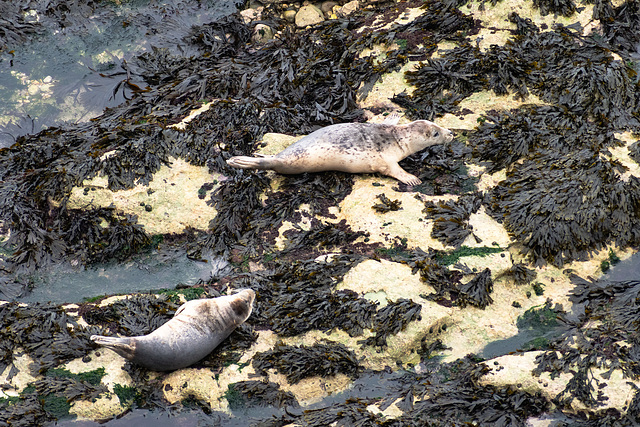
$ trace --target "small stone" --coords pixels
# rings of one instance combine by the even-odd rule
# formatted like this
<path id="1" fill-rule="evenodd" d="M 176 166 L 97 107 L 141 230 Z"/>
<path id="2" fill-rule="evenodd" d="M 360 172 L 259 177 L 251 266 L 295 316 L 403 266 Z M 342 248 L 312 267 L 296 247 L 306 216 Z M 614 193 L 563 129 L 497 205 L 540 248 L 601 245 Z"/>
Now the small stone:
<path id="1" fill-rule="evenodd" d="M 323 15 L 321 11 L 316 7 L 312 5 L 308 5 L 301 8 L 297 13 L 295 17 L 295 22 L 296 26 L 303 28 L 308 26 L 317 24 L 322 22 L 325 20 Z"/>
<path id="2" fill-rule="evenodd" d="M 334 6 L 333 11 L 334 14 L 339 17 L 343 17 L 348 15 L 352 13 L 358 9 L 359 8 L 359 4 L 358 0 L 354 0 L 345 4 L 345 5 L 341 7 L 339 6 Z"/>
<path id="3" fill-rule="evenodd" d="M 150 212 L 151 212 L 153 208 L 152 207 L 151 205 L 145 205 L 145 211 Z"/>
<path id="4" fill-rule="evenodd" d="M 297 12 L 296 10 L 288 10 L 283 13 L 283 18 L 289 22 L 293 23 L 294 21 L 295 23 L 295 19 Z"/>
<path id="5" fill-rule="evenodd" d="M 45 83 L 51 83 L 53 79 L 52 78 L 51 76 L 48 76 L 43 79 L 44 84 Z"/>
<path id="6" fill-rule="evenodd" d="M 28 94 L 32 96 L 38 94 L 39 90 L 39 89 L 38 85 L 33 84 L 28 87 Z"/>
<path id="7" fill-rule="evenodd" d="M 252 38 L 254 42 L 259 43 L 264 43 L 269 40 L 273 39 L 274 35 L 273 31 L 271 27 L 265 24 L 257 24 L 254 28 L 254 32 Z"/>
<path id="8" fill-rule="evenodd" d="M 247 24 L 254 20 L 259 20 L 261 15 L 258 10 L 254 9 L 246 9 L 240 12 L 241 17 L 242 15 L 243 21 L 246 25 Z"/>

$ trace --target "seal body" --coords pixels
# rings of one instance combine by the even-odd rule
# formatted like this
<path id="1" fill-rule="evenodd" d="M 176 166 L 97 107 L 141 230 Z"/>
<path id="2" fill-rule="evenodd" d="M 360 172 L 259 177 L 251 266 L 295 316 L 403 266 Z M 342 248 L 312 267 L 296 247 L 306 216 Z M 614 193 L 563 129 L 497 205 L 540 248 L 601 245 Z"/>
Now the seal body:
<path id="1" fill-rule="evenodd" d="M 384 123 L 349 123 L 332 125 L 318 130 L 302 138 L 275 156 L 256 157 L 238 156 L 228 159 L 227 163 L 233 167 L 245 169 L 268 169 L 284 174 L 296 174 L 306 172 L 316 172 L 332 170 L 355 173 L 371 173 L 376 172 L 393 177 L 406 184 L 416 185 L 421 182 L 417 177 L 404 171 L 398 164 L 400 160 L 429 146 L 451 141 L 453 137 L 452 131 L 425 120 L 419 120 L 403 125 L 394 124 L 400 119 L 395 117 Z"/>
<path id="2" fill-rule="evenodd" d="M 119 338 L 93 335 L 91 340 L 112 350 L 129 360 L 154 371 L 167 371 L 186 367 L 202 359 L 230 335 L 232 331 L 249 317 L 255 297 L 254 290 L 245 289 L 235 294 L 208 299 L 191 300 L 180 306 L 172 319 L 148 335 L 143 336 Z"/>

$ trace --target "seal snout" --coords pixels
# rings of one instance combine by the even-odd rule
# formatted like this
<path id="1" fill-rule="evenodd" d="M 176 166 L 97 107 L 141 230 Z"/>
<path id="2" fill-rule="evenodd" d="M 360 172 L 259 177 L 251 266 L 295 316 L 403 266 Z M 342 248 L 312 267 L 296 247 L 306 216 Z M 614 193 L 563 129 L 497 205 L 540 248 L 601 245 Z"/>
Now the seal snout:
<path id="1" fill-rule="evenodd" d="M 447 129 L 445 129 L 445 133 L 444 138 L 445 138 L 445 142 L 450 142 L 454 139 L 455 135 L 451 130 Z"/>

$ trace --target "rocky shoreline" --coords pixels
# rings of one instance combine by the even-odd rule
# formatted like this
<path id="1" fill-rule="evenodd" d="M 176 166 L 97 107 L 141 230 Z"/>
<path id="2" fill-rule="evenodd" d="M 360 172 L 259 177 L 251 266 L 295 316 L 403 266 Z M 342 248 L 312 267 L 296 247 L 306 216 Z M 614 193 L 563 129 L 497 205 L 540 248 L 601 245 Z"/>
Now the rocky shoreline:
<path id="1" fill-rule="evenodd" d="M 102 297 L 75 305 L 2 303 L 0 425 L 37 425 L 57 420 L 102 421 L 135 415 L 136 410 L 163 410 L 174 416 L 197 413 L 222 425 L 457 425 L 465 421 L 473 425 L 634 425 L 640 418 L 637 363 L 637 282 L 598 282 L 590 278 L 638 252 L 640 167 L 636 161 L 640 108 L 636 60 L 630 48 L 640 24 L 629 17 L 627 31 L 612 24 L 638 8 L 638 1 L 586 3 L 549 12 L 547 2 L 325 2 L 320 4 L 255 2 L 236 15 L 194 30 L 192 41 L 201 53 L 188 61 L 163 51 L 137 58 L 148 86 L 121 109 L 110 110 L 91 124 L 25 137 L 16 146 L 1 151 L 5 186 L 2 222 L 15 251 L 2 256 L 4 268 L 64 260 L 83 265 L 114 259 L 127 263 L 138 252 L 177 249 L 203 261 L 211 252 L 234 269 L 212 267 L 212 276 L 195 286 L 150 293 Z M 333 122 L 382 121 L 392 110 L 405 112 L 404 123 L 421 117 L 457 131 L 456 141 L 407 158 L 402 165 L 424 182 L 411 188 L 385 176 L 327 173 L 292 176 L 229 169 L 223 160 L 235 154 L 275 154 L 301 136 Z M 90 342 L 90 335 L 142 335 L 167 321 L 183 301 L 228 293 L 248 287 L 257 293 L 253 315 L 225 343 L 197 365 L 165 374 L 147 371 Z M 3 289 L 22 286 L 13 274 L 4 274 Z M 29 223 L 11 220 L 23 212 L 36 219 Z M 25 188 L 33 189 L 29 198 L 19 196 Z"/>

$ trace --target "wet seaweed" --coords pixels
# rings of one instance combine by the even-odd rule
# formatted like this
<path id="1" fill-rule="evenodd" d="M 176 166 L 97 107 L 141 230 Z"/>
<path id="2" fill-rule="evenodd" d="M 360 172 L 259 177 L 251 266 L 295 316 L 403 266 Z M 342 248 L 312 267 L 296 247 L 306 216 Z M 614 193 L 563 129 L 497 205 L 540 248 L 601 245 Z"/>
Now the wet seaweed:
<path id="1" fill-rule="evenodd" d="M 25 41 L 30 37 L 42 32 L 41 25 L 37 22 L 29 22 L 23 13 L 21 5 L 16 2 L 3 2 L 0 6 L 0 52 Z"/>
<path id="2" fill-rule="evenodd" d="M 567 17 L 573 15 L 576 11 L 576 3 L 572 0 L 533 0 L 533 4 L 535 8 L 539 9 L 542 16 L 545 16 L 552 13 L 555 15 L 561 15 Z"/>
<path id="3" fill-rule="evenodd" d="M 376 196 L 380 201 L 382 203 L 378 203 L 372 206 L 373 210 L 378 213 L 385 213 L 391 211 L 396 211 L 401 209 L 401 202 L 397 199 L 392 201 L 383 193 Z"/>
<path id="4" fill-rule="evenodd" d="M 469 142 L 473 148 L 474 158 L 483 161 L 491 161 L 487 169 L 492 173 L 509 166 L 524 158 L 530 158 L 547 150 L 557 153 L 569 153 L 584 149 L 599 150 L 622 145 L 621 141 L 616 138 L 612 130 L 598 126 L 592 121 L 586 121 L 562 107 L 545 105 L 524 105 L 512 111 L 494 111 L 485 115 L 476 132 L 470 133 Z"/>
<path id="5" fill-rule="evenodd" d="M 487 268 L 466 283 L 458 286 L 458 295 L 456 301 L 456 305 L 463 308 L 467 305 L 471 305 L 483 309 L 493 302 L 493 301 L 489 294 L 493 291 L 493 282 L 491 276 L 491 270 Z"/>
<path id="6" fill-rule="evenodd" d="M 524 285 L 532 282 L 537 276 L 536 271 L 527 267 L 524 263 L 520 262 L 513 264 L 509 269 L 499 276 L 505 275 L 511 277 L 517 285 Z"/>
<path id="7" fill-rule="evenodd" d="M 479 91 L 491 90 L 497 95 L 504 95 L 511 92 L 524 99 L 532 92 L 547 102 L 563 107 L 576 115 L 589 118 L 603 126 L 612 126 L 619 129 L 639 125 L 638 118 L 639 104 L 637 71 L 621 60 L 614 60 L 609 49 L 593 38 L 582 37 L 580 28 L 557 25 L 553 31 L 538 32 L 534 25 L 523 20 L 515 13 L 510 18 L 518 24 L 518 34 L 502 46 L 494 45 L 484 52 L 467 41 L 460 43 L 458 47 L 445 51 L 439 58 L 430 58 L 415 70 L 406 72 L 407 81 L 417 88 L 411 96 L 395 97 L 394 101 L 406 107 L 417 118 L 432 120 L 448 112 L 455 113 L 461 100 Z"/>
<path id="8" fill-rule="evenodd" d="M 299 405 L 293 393 L 280 390 L 280 385 L 272 382 L 258 381 L 242 381 L 228 385 L 227 395 L 233 393 L 234 399 L 232 400 L 227 397 L 231 409 L 236 410 L 249 407 L 262 406 L 271 406 L 281 408 L 287 406 L 299 407 Z"/>
<path id="9" fill-rule="evenodd" d="M 36 425 L 43 425 L 56 419 L 44 409 L 43 404 L 41 400 L 36 393 L 28 393 L 25 397 L 14 403 L 6 401 L 0 403 L 0 421 L 3 425 L 10 426 L 30 427 Z"/>
<path id="10" fill-rule="evenodd" d="M 348 290 L 333 291 L 341 278 L 362 258 L 358 256 L 338 255 L 325 262 L 313 260 L 301 261 L 275 261 L 273 269 L 264 273 L 252 275 L 243 279 L 240 286 L 247 286 L 257 291 L 257 303 L 248 322 L 252 324 L 266 324 L 275 332 L 283 336 L 294 336 L 314 329 L 328 332 L 337 327 L 354 336 L 361 335 L 363 331 L 371 326 L 376 310 L 376 304 L 359 296 L 355 292 Z"/>
<path id="11" fill-rule="evenodd" d="M 420 152 L 407 157 L 400 162 L 400 166 L 409 172 L 419 177 L 423 182 L 417 186 L 411 187 L 401 184 L 393 190 L 417 192 L 428 195 L 459 194 L 466 194 L 476 191 L 475 185 L 479 178 L 470 176 L 464 161 L 471 159 L 471 149 L 457 139 L 448 144 L 432 146 Z"/>
<path id="12" fill-rule="evenodd" d="M 139 336 L 148 334 L 158 328 L 171 319 L 180 305 L 173 302 L 169 295 L 152 295 L 136 294 L 116 301 L 104 307 L 95 306 L 83 309 L 82 316 L 89 324 L 100 325 L 108 329 L 110 333 L 126 336 Z"/>
<path id="13" fill-rule="evenodd" d="M 532 416 L 540 415 L 550 407 L 549 403 L 540 393 L 531 394 L 512 386 L 498 387 L 480 384 L 479 379 L 489 371 L 489 367 L 470 356 L 451 363 L 435 365 L 418 374 L 410 370 L 383 376 L 386 395 L 381 398 L 374 392 L 374 398 L 348 397 L 343 401 L 326 406 L 305 411 L 287 420 L 291 423 L 296 422 L 305 425 L 379 425 L 388 427 L 411 426 L 448 426 L 477 425 L 485 426 L 494 425 L 524 425 L 526 419 Z M 381 416 L 370 409 L 372 404 L 382 412 L 394 403 L 404 413 L 395 418 Z"/>
<path id="14" fill-rule="evenodd" d="M 0 305 L 0 324 L 4 325 L 0 332 L 0 369 L 4 370 L 8 366 L 12 364 L 16 351 L 20 348 L 31 357 L 34 361 L 29 368 L 32 373 L 36 374 L 75 358 L 84 356 L 92 350 L 93 346 L 89 338 L 91 334 L 100 333 L 100 329 L 94 326 L 84 327 L 79 324 L 77 318 L 66 313 L 61 307 L 50 304 L 36 304 L 24 307 L 14 303 Z"/>
<path id="15" fill-rule="evenodd" d="M 537 264 L 547 262 L 561 267 L 565 261 L 585 259 L 591 251 L 600 249 L 611 241 L 620 247 L 637 244 L 640 230 L 636 213 L 637 209 L 639 181 L 633 176 L 627 182 L 618 180 L 618 174 L 624 170 L 621 164 L 601 158 L 597 152 L 585 149 L 564 155 L 553 152 L 545 152 L 525 161 L 519 166 L 509 171 L 506 180 L 501 182 L 489 193 L 490 207 L 488 213 L 503 224 L 510 233 L 524 245 L 523 253 Z"/>
<path id="16" fill-rule="evenodd" d="M 472 234 L 473 227 L 468 222 L 471 215 L 479 210 L 483 199 L 483 195 L 479 193 L 462 196 L 456 201 L 443 201 L 437 202 L 425 201 L 425 207 L 422 212 L 427 214 L 427 218 L 433 220 L 433 228 L 430 235 L 446 245 L 459 248 L 468 236 Z"/>
<path id="17" fill-rule="evenodd" d="M 602 36 L 613 50 L 621 52 L 626 55 L 638 53 L 637 47 L 640 42 L 640 5 L 638 1 L 626 1 L 614 8 L 609 0 L 599 0 L 594 7 L 594 19 L 599 19 L 602 27 Z"/>
<path id="18" fill-rule="evenodd" d="M 388 337 L 406 329 L 407 325 L 412 321 L 421 320 L 420 314 L 422 306 L 408 299 L 401 298 L 395 301 L 390 302 L 376 313 L 373 323 L 374 325 L 372 329 L 375 335 L 361 342 L 362 345 L 381 347 L 386 347 Z"/>
<path id="19" fill-rule="evenodd" d="M 257 352 L 253 359 L 252 365 L 258 374 L 266 375 L 268 369 L 274 369 L 285 376 L 290 384 L 294 384 L 303 379 L 318 375 L 325 377 L 343 374 L 353 379 L 363 371 L 355 354 L 342 344 L 324 340 L 311 346 L 290 346 L 280 342 L 276 343 L 273 349 L 265 352 Z"/>
<path id="20" fill-rule="evenodd" d="M 303 230 L 301 227 L 294 224 L 294 229 L 286 231 L 284 235 L 287 239 L 285 246 L 278 254 L 279 257 L 295 251 L 296 256 L 302 255 L 302 251 L 308 252 L 316 247 L 321 251 L 330 251 L 339 248 L 345 252 L 356 240 L 362 237 L 366 237 L 370 234 L 362 231 L 354 232 L 346 223 L 345 219 L 336 224 L 317 220 L 312 218 L 312 227 L 308 230 Z M 307 257 L 306 252 L 303 257 Z"/>

